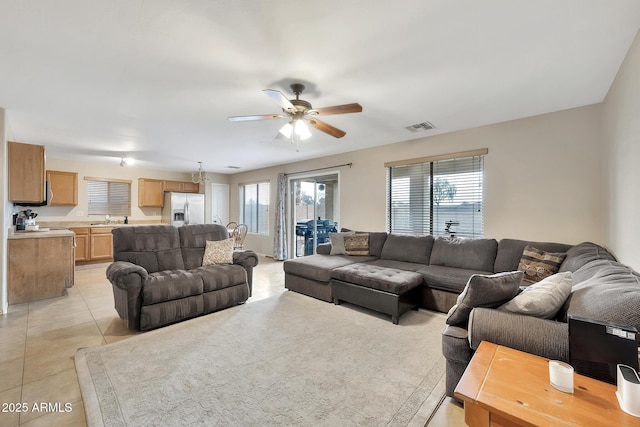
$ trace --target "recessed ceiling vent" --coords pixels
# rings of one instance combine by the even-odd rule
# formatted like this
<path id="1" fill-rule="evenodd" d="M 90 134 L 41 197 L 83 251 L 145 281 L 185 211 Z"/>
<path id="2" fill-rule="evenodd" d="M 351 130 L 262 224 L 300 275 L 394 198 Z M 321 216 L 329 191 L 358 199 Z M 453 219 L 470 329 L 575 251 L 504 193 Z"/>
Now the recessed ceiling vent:
<path id="1" fill-rule="evenodd" d="M 427 121 L 419 123 L 412 125 L 408 126 L 405 128 L 411 132 L 416 133 L 420 131 L 426 131 L 434 129 L 435 127 L 434 125 Z"/>
<path id="2" fill-rule="evenodd" d="M 231 166 L 226 166 L 226 168 L 231 169 L 239 169 L 242 167 L 238 166 L 234 166 L 230 165 Z"/>

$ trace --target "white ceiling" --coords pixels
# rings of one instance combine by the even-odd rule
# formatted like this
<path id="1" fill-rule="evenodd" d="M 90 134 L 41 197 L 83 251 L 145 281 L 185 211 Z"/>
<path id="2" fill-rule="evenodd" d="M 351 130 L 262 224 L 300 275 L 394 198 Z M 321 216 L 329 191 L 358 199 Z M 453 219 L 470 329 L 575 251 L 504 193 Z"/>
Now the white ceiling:
<path id="1" fill-rule="evenodd" d="M 294 0 L 0 0 L 0 106 L 6 108 L 11 136 L 16 141 L 46 145 L 48 157 L 119 163 L 122 153 L 135 158 L 141 167 L 187 172 L 196 169 L 199 160 L 209 172 L 235 173 L 226 166 L 240 166 L 242 171 L 385 144 L 602 102 L 640 26 L 640 0 L 396 0 L 392 1 L 320 0 L 313 2 Z M 227 116 L 278 113 L 281 109 L 260 90 L 270 88 L 290 94 L 289 83 L 302 82 L 308 86 L 302 97 L 317 107 L 359 102 L 364 112 L 324 117 L 325 121 L 348 132 L 339 140 L 312 129 L 313 137 L 299 145 L 299 153 L 287 140 L 274 138 L 285 119 L 254 122 L 228 122 Z M 413 134 L 404 127 L 428 120 L 438 129 Z"/>

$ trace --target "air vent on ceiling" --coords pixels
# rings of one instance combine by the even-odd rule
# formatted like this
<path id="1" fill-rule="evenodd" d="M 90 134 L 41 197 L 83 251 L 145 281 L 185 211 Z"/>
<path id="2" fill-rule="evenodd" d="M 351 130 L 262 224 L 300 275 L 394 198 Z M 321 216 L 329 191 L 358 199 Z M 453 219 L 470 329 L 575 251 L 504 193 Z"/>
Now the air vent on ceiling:
<path id="1" fill-rule="evenodd" d="M 424 131 L 434 129 L 435 127 L 434 125 L 427 121 L 419 123 L 413 125 L 407 126 L 406 129 L 414 133 L 421 131 Z"/>
<path id="2" fill-rule="evenodd" d="M 239 169 L 242 167 L 238 166 L 226 166 L 226 168 L 231 169 Z"/>

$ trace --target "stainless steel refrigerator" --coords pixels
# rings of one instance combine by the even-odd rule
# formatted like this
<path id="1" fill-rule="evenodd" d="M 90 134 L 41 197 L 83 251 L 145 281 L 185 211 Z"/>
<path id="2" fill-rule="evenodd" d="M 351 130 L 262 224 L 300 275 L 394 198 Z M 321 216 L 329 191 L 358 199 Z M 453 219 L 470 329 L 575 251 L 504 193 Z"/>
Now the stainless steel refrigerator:
<path id="1" fill-rule="evenodd" d="M 164 197 L 164 206 L 162 212 L 162 222 L 178 226 L 186 224 L 205 224 L 205 194 L 189 193 L 165 192 Z"/>

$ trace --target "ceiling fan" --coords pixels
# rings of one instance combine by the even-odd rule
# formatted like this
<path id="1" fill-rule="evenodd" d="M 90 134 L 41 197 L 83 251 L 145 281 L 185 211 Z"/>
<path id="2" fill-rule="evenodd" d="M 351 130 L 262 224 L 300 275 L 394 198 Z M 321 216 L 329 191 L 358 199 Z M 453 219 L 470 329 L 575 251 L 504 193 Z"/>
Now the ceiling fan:
<path id="1" fill-rule="evenodd" d="M 296 97 L 290 100 L 281 92 L 273 89 L 265 89 L 262 91 L 282 108 L 283 113 L 279 114 L 254 115 L 244 116 L 232 116 L 227 119 L 231 121 L 246 121 L 285 118 L 289 119 L 288 123 L 279 131 L 286 137 L 292 139 L 297 137 L 302 140 L 309 138 L 311 134 L 307 126 L 307 123 L 313 127 L 336 138 L 340 138 L 344 136 L 346 132 L 316 118 L 318 115 L 330 115 L 362 112 L 362 105 L 355 103 L 319 108 L 313 108 L 310 102 L 298 98 L 304 90 L 305 86 L 299 83 L 290 84 L 291 88 Z"/>

